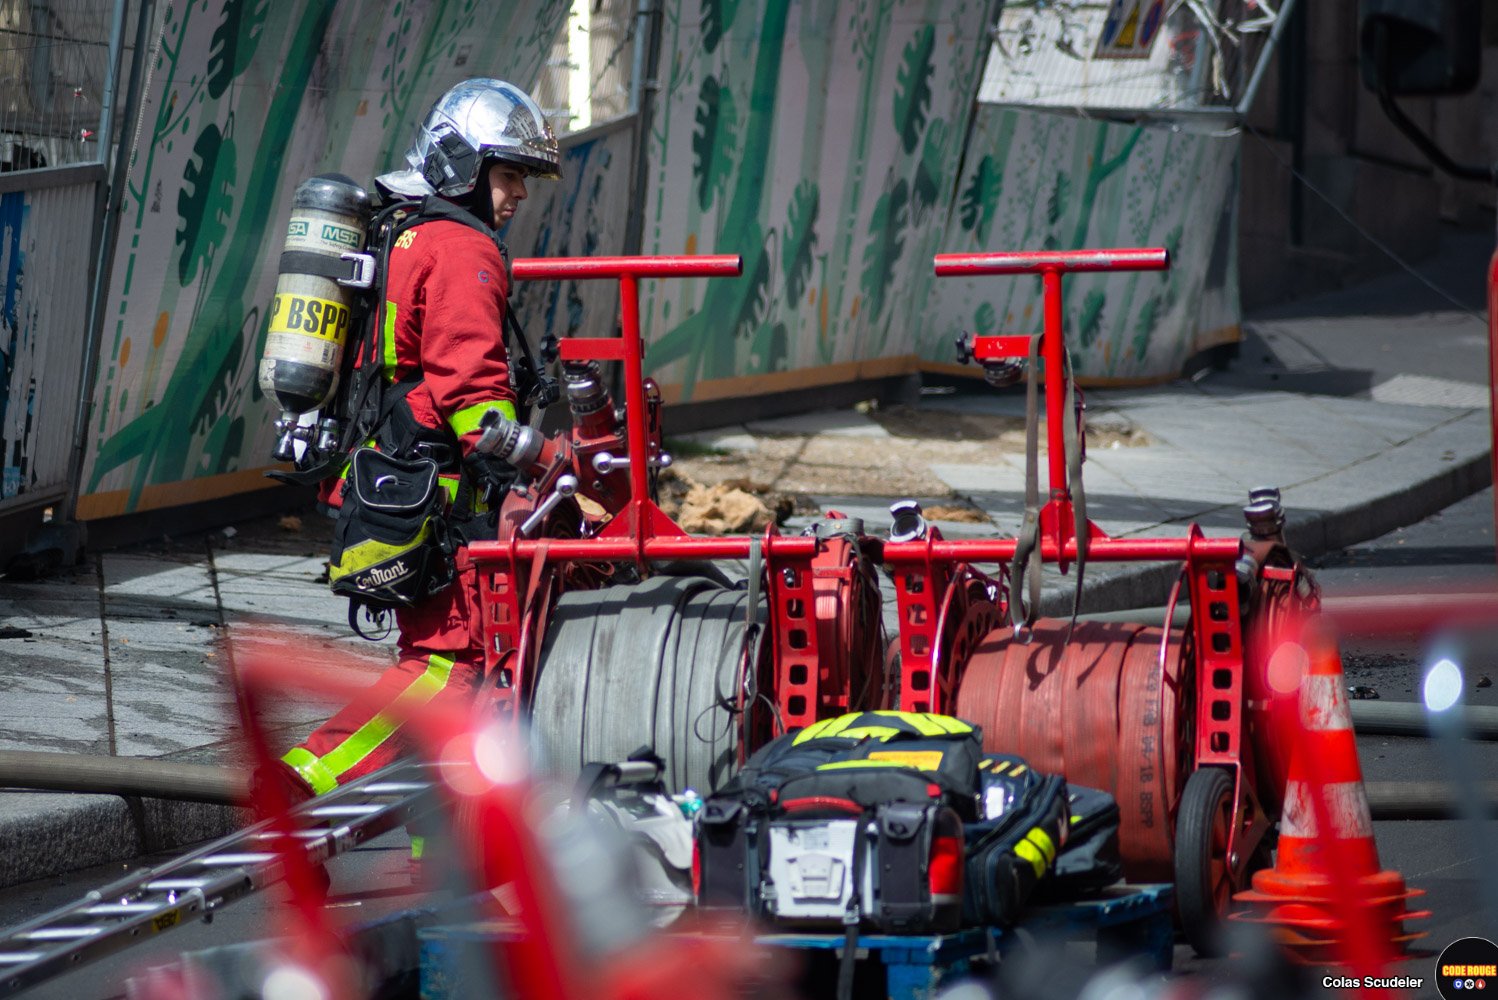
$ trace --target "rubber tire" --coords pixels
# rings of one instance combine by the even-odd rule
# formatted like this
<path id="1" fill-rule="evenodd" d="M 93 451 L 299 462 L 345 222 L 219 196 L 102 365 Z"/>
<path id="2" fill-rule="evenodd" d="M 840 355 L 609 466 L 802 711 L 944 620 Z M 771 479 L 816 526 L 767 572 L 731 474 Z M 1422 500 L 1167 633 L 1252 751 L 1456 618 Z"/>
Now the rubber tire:
<path id="1" fill-rule="evenodd" d="M 1233 821 L 1234 787 L 1231 776 L 1224 768 L 1206 767 L 1193 771 L 1186 784 L 1178 809 L 1174 855 L 1176 903 L 1184 937 L 1199 956 L 1212 957 L 1223 955 L 1223 917 L 1233 889 L 1226 854 L 1227 837 Z M 1214 860 L 1219 860 L 1224 869 L 1214 880 Z M 1218 900 L 1219 888 L 1226 888 L 1225 896 Z"/>

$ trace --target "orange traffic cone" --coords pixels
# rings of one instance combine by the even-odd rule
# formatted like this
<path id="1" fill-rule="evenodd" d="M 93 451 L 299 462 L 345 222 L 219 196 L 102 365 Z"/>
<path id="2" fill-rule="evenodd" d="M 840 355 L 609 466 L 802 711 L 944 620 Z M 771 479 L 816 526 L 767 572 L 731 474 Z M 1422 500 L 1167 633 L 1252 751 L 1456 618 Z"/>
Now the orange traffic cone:
<path id="1" fill-rule="evenodd" d="M 1354 966 L 1379 968 L 1424 933 L 1405 933 L 1402 922 L 1430 916 L 1429 911 L 1408 911 L 1406 902 L 1425 891 L 1408 889 L 1398 872 L 1380 869 L 1367 796 L 1358 759 L 1345 679 L 1333 637 L 1314 620 L 1287 642 L 1303 644 L 1303 649 L 1286 651 L 1302 664 L 1298 727 L 1270 737 L 1293 741 L 1280 820 L 1275 866 L 1255 873 L 1251 889 L 1235 894 L 1234 901 L 1250 905 L 1247 911 L 1233 914 L 1231 919 L 1267 925 L 1294 956 L 1311 963 L 1343 961 Z"/>

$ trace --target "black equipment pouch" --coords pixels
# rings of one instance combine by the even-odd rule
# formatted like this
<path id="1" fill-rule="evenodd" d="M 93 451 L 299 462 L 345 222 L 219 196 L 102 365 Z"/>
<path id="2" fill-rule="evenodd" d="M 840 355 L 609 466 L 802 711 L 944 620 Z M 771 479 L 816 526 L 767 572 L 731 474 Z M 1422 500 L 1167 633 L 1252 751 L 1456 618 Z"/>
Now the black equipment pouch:
<path id="1" fill-rule="evenodd" d="M 700 881 L 697 905 L 705 907 L 726 907 L 741 910 L 756 916 L 761 916 L 760 880 L 764 861 L 764 844 L 760 833 L 767 815 L 741 800 L 715 797 L 704 803 L 697 829 Z"/>
<path id="2" fill-rule="evenodd" d="M 870 711 L 823 720 L 794 733 L 779 737 L 759 749 L 722 791 L 726 794 L 764 798 L 774 789 L 782 797 L 831 793 L 866 804 L 895 800 L 928 801 L 928 785 L 938 785 L 943 799 L 966 821 L 975 818 L 982 747 L 982 729 L 958 719 L 922 712 Z M 794 789 L 785 787 L 794 779 L 802 779 Z"/>
<path id="3" fill-rule="evenodd" d="M 968 924 L 1006 926 L 1015 922 L 1039 886 L 1053 875 L 1058 854 L 1068 843 L 1068 791 L 1063 777 L 1036 773 L 1020 758 L 1009 755 L 987 755 L 981 768 L 984 791 L 984 820 L 967 825 L 963 918 Z"/>
<path id="4" fill-rule="evenodd" d="M 351 598 L 352 604 L 381 609 L 408 607 L 450 585 L 455 577 L 454 560 L 444 521 L 446 498 L 438 480 L 438 465 L 432 458 L 400 459 L 363 446 L 354 451 L 337 523 L 329 567 L 329 582 L 334 593 Z"/>
<path id="5" fill-rule="evenodd" d="M 1075 785 L 1068 785 L 1069 831 L 1065 847 L 1058 853 L 1052 877 L 1043 881 L 1036 891 L 1036 901 L 1070 901 L 1093 895 L 1123 878 L 1119 842 L 1120 811 L 1114 797 L 1106 791 Z"/>

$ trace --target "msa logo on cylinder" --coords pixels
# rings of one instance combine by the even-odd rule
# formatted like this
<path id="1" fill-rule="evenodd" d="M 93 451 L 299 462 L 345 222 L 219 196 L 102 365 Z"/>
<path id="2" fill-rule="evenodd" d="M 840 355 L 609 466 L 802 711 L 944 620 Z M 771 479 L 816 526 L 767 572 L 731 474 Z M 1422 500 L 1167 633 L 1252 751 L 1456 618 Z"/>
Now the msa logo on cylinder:
<path id="1" fill-rule="evenodd" d="M 363 244 L 363 235 L 361 231 L 330 223 L 323 223 L 321 231 L 321 238 L 325 241 L 341 244 L 358 250 Z"/>
<path id="2" fill-rule="evenodd" d="M 349 308 L 335 301 L 288 294 L 281 294 L 274 297 L 269 332 L 285 332 L 300 333 L 328 340 L 340 340 L 348 328 L 350 316 Z"/>

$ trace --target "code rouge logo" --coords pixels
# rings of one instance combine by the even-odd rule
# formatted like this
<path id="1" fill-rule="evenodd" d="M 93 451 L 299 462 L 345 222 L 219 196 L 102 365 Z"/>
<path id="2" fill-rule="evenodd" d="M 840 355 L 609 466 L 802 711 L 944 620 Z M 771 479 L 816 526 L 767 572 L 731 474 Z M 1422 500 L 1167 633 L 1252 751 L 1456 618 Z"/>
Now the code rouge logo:
<path id="1" fill-rule="evenodd" d="M 1444 1000 L 1453 1000 L 1457 997 L 1474 998 L 1490 988 L 1498 989 L 1498 945 L 1484 938 L 1469 937 L 1455 941 L 1443 950 L 1437 962 L 1435 980 L 1438 991 Z"/>

